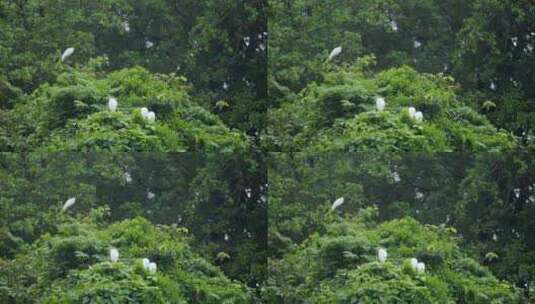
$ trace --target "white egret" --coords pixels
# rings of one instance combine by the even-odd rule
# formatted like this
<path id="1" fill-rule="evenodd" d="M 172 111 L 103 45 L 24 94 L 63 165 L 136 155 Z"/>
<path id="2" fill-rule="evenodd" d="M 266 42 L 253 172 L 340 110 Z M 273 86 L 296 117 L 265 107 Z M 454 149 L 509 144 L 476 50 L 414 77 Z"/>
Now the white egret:
<path id="1" fill-rule="evenodd" d="M 409 107 L 408 109 L 409 115 L 411 119 L 414 119 L 415 113 L 416 113 L 416 109 L 413 107 Z"/>
<path id="2" fill-rule="evenodd" d="M 496 242 L 498 239 L 498 235 L 497 237 L 496 233 L 493 233 L 492 239 L 494 239 L 492 240 Z"/>
<path id="3" fill-rule="evenodd" d="M 422 45 L 422 43 L 417 40 L 415 40 L 414 43 L 414 48 L 420 48 Z"/>
<path id="4" fill-rule="evenodd" d="M 152 48 L 154 45 L 154 43 L 148 40 L 146 40 L 145 43 L 145 47 L 148 49 Z"/>
<path id="5" fill-rule="evenodd" d="M 518 37 L 513 37 L 512 36 L 511 41 L 514 47 L 517 47 L 518 43 Z"/>
<path id="6" fill-rule="evenodd" d="M 491 82 L 490 86 L 489 86 L 491 90 L 495 91 L 496 89 L 496 84 L 493 82 Z"/>
<path id="7" fill-rule="evenodd" d="M 415 258 L 411 258 L 410 261 L 411 268 L 415 271 L 417 271 L 418 264 L 418 260 Z"/>
<path id="8" fill-rule="evenodd" d="M 379 248 L 378 250 L 377 257 L 380 262 L 383 263 L 386 261 L 387 257 L 387 253 L 386 249 L 382 248 Z"/>
<path id="9" fill-rule="evenodd" d="M 149 268 L 150 260 L 147 258 L 143 258 L 142 261 L 144 270 L 148 270 Z"/>
<path id="10" fill-rule="evenodd" d="M 124 175 L 124 179 L 127 184 L 131 183 L 132 182 L 132 178 L 130 173 L 129 172 L 125 172 Z"/>
<path id="11" fill-rule="evenodd" d="M 336 199 L 332 205 L 331 210 L 332 211 L 333 211 L 344 203 L 344 199 L 345 198 L 341 197 L 337 199 Z"/>
<path id="12" fill-rule="evenodd" d="M 243 38 L 244 43 L 246 46 L 247 48 L 250 44 L 250 37 L 248 36 Z"/>
<path id="13" fill-rule="evenodd" d="M 342 52 L 342 48 L 343 47 L 339 46 L 335 48 L 331 51 L 331 52 L 327 60 L 328 61 L 329 61 L 338 56 Z"/>
<path id="14" fill-rule="evenodd" d="M 376 107 L 377 111 L 381 112 L 384 111 L 386 103 L 385 104 L 385 99 L 382 97 L 376 97 L 375 102 L 376 100 Z"/>
<path id="15" fill-rule="evenodd" d="M 118 261 L 119 257 L 119 253 L 117 249 L 115 248 L 111 248 L 109 252 L 110 260 L 115 263 L 116 262 Z"/>
<path id="16" fill-rule="evenodd" d="M 222 87 L 223 87 L 224 90 L 228 90 L 229 86 L 227 82 L 224 82 Z"/>
<path id="17" fill-rule="evenodd" d="M 156 273 L 157 269 L 157 266 L 155 262 L 150 262 L 148 266 L 148 269 L 150 273 Z"/>
<path id="18" fill-rule="evenodd" d="M 110 111 L 115 112 L 117 109 L 118 104 L 117 99 L 113 97 L 109 97 L 108 103 L 108 107 Z"/>
<path id="19" fill-rule="evenodd" d="M 144 107 L 143 106 L 140 110 L 140 112 L 143 118 L 146 119 L 147 119 L 147 116 L 149 112 L 148 108 Z"/>
<path id="20" fill-rule="evenodd" d="M 156 118 L 155 113 L 153 111 L 149 111 L 147 115 L 147 120 L 151 122 L 154 122 Z"/>
<path id="21" fill-rule="evenodd" d="M 390 22 L 390 26 L 391 28 L 394 32 L 398 32 L 399 28 L 397 22 L 393 20 Z"/>
<path id="22" fill-rule="evenodd" d="M 151 200 L 155 198 L 155 194 L 149 190 L 147 192 L 147 199 Z"/>
<path id="23" fill-rule="evenodd" d="M 123 21 L 122 25 L 124 30 L 125 30 L 126 33 L 129 33 L 130 31 L 130 26 L 128 21 L 126 20 L 124 21 Z"/>
<path id="24" fill-rule="evenodd" d="M 425 271 L 425 263 L 421 262 L 418 262 L 417 265 L 416 269 L 418 273 L 424 273 Z"/>
<path id="25" fill-rule="evenodd" d="M 417 111 L 414 115 L 414 119 L 419 122 L 421 122 L 423 119 L 423 113 L 421 111 Z"/>
<path id="26" fill-rule="evenodd" d="M 74 205 L 76 201 L 76 198 L 74 197 L 70 198 L 64 203 L 62 210 L 65 211 Z"/>
<path id="27" fill-rule="evenodd" d="M 72 47 L 68 48 L 63 52 L 63 53 L 61 57 L 61 61 L 63 62 L 64 61 L 68 58 L 74 53 L 75 49 Z"/>
<path id="28" fill-rule="evenodd" d="M 225 232 L 224 239 L 224 240 L 228 242 L 229 240 L 229 235 L 226 233 Z"/>

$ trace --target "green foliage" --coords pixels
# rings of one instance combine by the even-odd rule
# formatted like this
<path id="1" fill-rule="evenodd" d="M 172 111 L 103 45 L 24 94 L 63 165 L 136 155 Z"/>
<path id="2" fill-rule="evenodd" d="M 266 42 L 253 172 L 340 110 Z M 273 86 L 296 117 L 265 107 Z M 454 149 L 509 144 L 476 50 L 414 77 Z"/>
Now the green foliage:
<path id="1" fill-rule="evenodd" d="M 521 293 L 512 286 L 493 277 L 489 271 L 470 258 L 459 248 L 457 239 L 449 228 L 421 224 L 414 219 L 406 218 L 391 221 L 378 225 L 369 219 L 362 217 L 350 217 L 342 218 L 337 216 L 324 219 L 328 222 L 326 232 L 314 234 L 299 246 L 279 259 L 271 261 L 272 276 L 270 278 L 270 285 L 264 290 L 266 298 L 271 302 L 298 303 L 308 302 L 317 303 L 450 303 L 522 303 Z M 426 264 L 426 273 L 416 273 L 409 265 L 407 260 L 414 257 Z M 377 261 L 376 252 L 380 247 L 388 249 L 388 260 L 384 263 Z"/>
<path id="2" fill-rule="evenodd" d="M 406 66 L 371 75 L 357 65 L 325 73 L 322 83 L 313 83 L 297 97 L 283 104 L 280 109 L 271 110 L 269 133 L 265 144 L 270 149 L 280 149 L 284 151 L 376 151 L 434 152 L 461 151 L 479 152 L 484 151 L 508 151 L 516 146 L 515 139 L 506 132 L 498 130 L 490 124 L 486 118 L 465 105 L 457 98 L 455 85 L 450 76 L 421 74 Z M 409 116 L 408 107 L 414 107 L 423 113 L 423 121 L 419 122 Z M 378 112 L 375 108 L 375 99 L 378 95 L 386 99 L 386 107 L 384 112 Z"/>
<path id="3" fill-rule="evenodd" d="M 9 296 L 5 299 L 11 301 L 27 301 L 41 303 L 121 303 L 127 301 L 133 303 L 222 303 L 248 303 L 251 299 L 247 288 L 231 281 L 224 276 L 221 271 L 192 252 L 188 244 L 188 238 L 183 229 L 175 226 L 154 226 L 142 217 L 127 220 L 105 227 L 91 219 L 86 218 L 83 222 L 76 222 L 71 219 L 59 226 L 56 234 L 44 236 L 12 260 L 4 267 L 5 275 L 17 275 L 4 288 Z M 157 263 L 158 270 L 154 275 L 143 269 L 141 262 L 141 258 L 147 258 Z M 108 251 L 111 247 L 119 249 L 120 257 L 118 262 L 109 262 Z"/>
<path id="4" fill-rule="evenodd" d="M 62 0 L 32 0 L 28 1 L 4 1 L 0 6 L 0 73 L 0 107 L 11 106 L 16 103 L 12 96 L 20 90 L 28 94 L 45 83 L 51 82 L 67 67 L 84 65 L 93 57 L 108 55 L 110 64 L 105 68 L 106 72 L 141 66 L 154 73 L 179 73 L 186 76 L 195 88 L 192 93 L 196 101 L 207 109 L 212 110 L 218 100 L 229 100 L 230 107 L 217 113 L 227 124 L 244 132 L 250 132 L 264 128 L 265 120 L 266 85 L 264 76 L 266 72 L 266 24 L 263 1 L 241 2 L 207 0 L 203 1 L 189 0 L 180 2 L 165 0 L 142 1 L 134 0 L 100 1 L 94 2 Z M 75 47 L 75 53 L 63 63 L 59 62 L 62 52 L 69 47 Z M 221 88 L 225 81 L 229 84 L 228 91 Z M 249 37 L 249 44 L 244 43 L 245 37 Z M 5 97 L 4 91 L 11 92 Z"/>
<path id="5" fill-rule="evenodd" d="M 31 95 L 19 102 L 9 114 L 8 119 L 13 132 L 10 141 L 18 144 L 8 149 L 16 151 L 27 150 L 52 151 L 96 151 L 100 150 L 121 152 L 134 151 L 235 151 L 245 149 L 248 145 L 245 136 L 230 130 L 215 115 L 210 113 L 191 100 L 184 77 L 174 75 L 153 74 L 142 68 L 136 67 L 111 73 L 103 77 L 98 71 L 88 70 L 69 70 L 59 76 L 56 82 L 42 86 Z M 152 123 L 142 118 L 140 110 L 143 106 L 156 113 L 156 121 Z M 112 112 L 106 107 L 110 96 L 117 98 L 119 106 L 117 112 Z"/>

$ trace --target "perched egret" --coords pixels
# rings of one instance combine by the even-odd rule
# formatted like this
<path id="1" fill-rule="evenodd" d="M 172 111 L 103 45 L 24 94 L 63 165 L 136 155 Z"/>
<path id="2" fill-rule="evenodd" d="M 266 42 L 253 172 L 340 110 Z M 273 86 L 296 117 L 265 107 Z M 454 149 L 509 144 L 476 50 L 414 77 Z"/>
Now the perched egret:
<path id="1" fill-rule="evenodd" d="M 228 90 L 229 86 L 227 82 L 224 82 L 222 87 L 223 87 L 224 90 Z"/>
<path id="2" fill-rule="evenodd" d="M 130 26 L 128 21 L 126 20 L 124 21 L 123 21 L 122 25 L 124 30 L 125 30 L 126 33 L 129 33 L 130 31 Z"/>
<path id="3" fill-rule="evenodd" d="M 417 271 L 418 264 L 418 260 L 415 258 L 411 258 L 410 261 L 411 268 L 415 271 Z"/>
<path id="4" fill-rule="evenodd" d="M 421 122 L 423 119 L 423 113 L 421 111 L 417 111 L 414 115 L 414 119 L 419 122 Z"/>
<path id="5" fill-rule="evenodd" d="M 417 40 L 415 40 L 414 43 L 414 48 L 420 48 L 422 44 L 422 43 Z"/>
<path id="6" fill-rule="evenodd" d="M 149 111 L 147 115 L 147 120 L 151 122 L 154 122 L 156 118 L 155 113 L 153 111 Z"/>
<path id="7" fill-rule="evenodd" d="M 492 237 L 493 241 L 495 241 L 495 243 L 498 239 L 498 237 L 495 232 Z"/>
<path id="8" fill-rule="evenodd" d="M 491 90 L 495 91 L 496 89 L 496 84 L 493 82 L 491 82 L 490 87 Z"/>
<path id="9" fill-rule="evenodd" d="M 393 20 L 390 22 L 390 26 L 391 28 L 394 32 L 398 32 L 399 28 L 397 22 Z"/>
<path id="10" fill-rule="evenodd" d="M 376 100 L 376 107 L 377 111 L 381 112 L 384 111 L 386 103 L 385 104 L 385 99 L 382 97 L 376 97 L 375 102 Z"/>
<path id="11" fill-rule="evenodd" d="M 110 258 L 110 260 L 115 263 L 116 262 L 118 261 L 119 257 L 119 253 L 117 249 L 116 248 L 112 248 L 112 250 L 111 248 L 109 252 Z"/>
<path id="12" fill-rule="evenodd" d="M 247 48 L 250 44 L 250 37 L 248 36 L 243 38 L 244 43 L 246 46 Z"/>
<path id="13" fill-rule="evenodd" d="M 147 258 L 143 258 L 142 261 L 144 270 L 148 270 L 149 268 L 150 260 Z"/>
<path id="14" fill-rule="evenodd" d="M 327 60 L 328 61 L 329 61 L 338 56 L 342 52 L 342 48 L 343 47 L 339 46 L 335 48 L 331 51 L 331 52 Z"/>
<path id="15" fill-rule="evenodd" d="M 382 248 L 379 248 L 378 250 L 377 257 L 380 262 L 383 263 L 386 261 L 387 257 L 387 253 L 386 249 Z"/>
<path id="16" fill-rule="evenodd" d="M 333 211 L 344 203 L 344 199 L 345 198 L 341 197 L 337 199 L 336 199 L 332 205 L 331 210 L 332 211 Z"/>
<path id="17" fill-rule="evenodd" d="M 418 273 L 424 273 L 425 271 L 425 264 L 422 262 L 418 262 L 417 265 L 416 269 Z"/>
<path id="18" fill-rule="evenodd" d="M 414 119 L 415 113 L 416 113 L 416 109 L 413 107 L 409 107 L 408 109 L 409 115 L 411 119 Z"/>
<path id="19" fill-rule="evenodd" d="M 147 116 L 149 112 L 148 108 L 144 107 L 143 106 L 140 110 L 140 112 L 143 118 L 146 119 L 147 119 Z"/>
<path id="20" fill-rule="evenodd" d="M 150 262 L 148 266 L 148 269 L 150 273 L 156 273 L 157 269 L 157 266 L 155 262 Z"/>
<path id="21" fill-rule="evenodd" d="M 517 47 L 518 43 L 518 37 L 513 37 L 512 36 L 511 41 L 514 47 Z"/>
<path id="22" fill-rule="evenodd" d="M 129 172 L 125 172 L 124 175 L 124 179 L 127 184 L 131 183 L 132 182 L 132 178 L 130 173 Z"/>
<path id="23" fill-rule="evenodd" d="M 75 49 L 71 47 L 69 48 L 67 48 L 64 52 L 61 57 L 61 61 L 63 62 L 64 61 L 68 58 L 73 54 Z"/>
<path id="24" fill-rule="evenodd" d="M 118 104 L 117 99 L 113 97 L 109 97 L 108 103 L 108 107 L 110 111 L 115 112 L 117 109 Z"/>
<path id="25" fill-rule="evenodd" d="M 226 233 L 225 232 L 224 239 L 224 240 L 228 242 L 229 240 L 229 235 Z"/>
<path id="26" fill-rule="evenodd" d="M 147 190 L 147 199 L 151 200 L 155 198 L 155 194 L 149 190 L 148 192 Z"/>
<path id="27" fill-rule="evenodd" d="M 70 198 L 65 202 L 63 207 L 63 211 L 65 211 L 74 205 L 76 201 L 76 199 L 77 198 L 74 197 Z"/>
<path id="28" fill-rule="evenodd" d="M 152 48 L 154 45 L 154 43 L 148 40 L 145 42 L 145 47 L 148 49 Z"/>

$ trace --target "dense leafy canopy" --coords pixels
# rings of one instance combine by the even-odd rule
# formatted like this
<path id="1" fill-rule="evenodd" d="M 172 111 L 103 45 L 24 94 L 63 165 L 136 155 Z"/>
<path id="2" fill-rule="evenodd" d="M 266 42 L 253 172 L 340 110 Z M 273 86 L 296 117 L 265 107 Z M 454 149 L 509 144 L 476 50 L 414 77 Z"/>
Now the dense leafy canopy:
<path id="1" fill-rule="evenodd" d="M 187 229 L 174 226 L 154 226 L 142 217 L 118 222 L 104 229 L 89 218 L 76 221 L 67 217 L 64 224 L 57 226 L 57 233 L 45 235 L 10 261 L 4 262 L 2 276 L 4 280 L 11 277 L 2 288 L 8 290 L 7 294 L 2 293 L 2 302 L 71 303 L 161 303 L 219 303 L 223 302 L 242 303 L 250 303 L 250 295 L 247 288 L 225 278 L 221 271 L 192 252 L 188 245 Z M 142 267 L 142 258 L 147 258 L 157 264 L 157 271 L 154 275 Z M 117 248 L 120 255 L 119 262 L 111 262 L 108 253 L 110 248 Z M 92 214 L 99 217 L 106 216 L 106 209 L 98 209 Z"/>
<path id="2" fill-rule="evenodd" d="M 246 137 L 226 127 L 219 118 L 192 101 L 184 78 L 175 75 L 153 74 L 142 68 L 136 67 L 103 75 L 97 71 L 79 71 L 68 68 L 54 83 L 44 85 L 24 100 L 19 101 L 6 119 L 7 136 L 4 151 L 95 151 L 100 150 L 124 152 L 131 151 L 217 151 L 226 152 L 244 150 L 248 145 Z M 140 112 L 143 107 L 155 112 L 156 120 L 152 122 L 142 117 Z M 118 108 L 114 113 L 108 109 L 108 100 L 111 96 L 118 100 Z"/>
<path id="3" fill-rule="evenodd" d="M 211 111 L 217 112 L 226 124 L 252 135 L 263 128 L 265 121 L 266 79 L 266 23 L 264 15 L 264 1 L 180 1 L 157 0 L 151 1 L 125 0 L 113 1 L 89 1 L 49 0 L 9 1 L 0 3 L 0 106 L 2 110 L 12 107 L 20 97 L 31 92 L 43 84 L 54 81 L 59 74 L 63 73 L 63 67 L 85 65 L 92 57 L 105 56 L 110 59 L 106 71 L 112 71 L 141 66 L 154 73 L 175 73 L 185 76 L 193 87 L 192 97 L 202 106 Z M 70 47 L 74 48 L 74 54 L 61 64 L 60 57 L 63 51 Z M 225 107 L 215 106 L 224 103 Z"/>
<path id="4" fill-rule="evenodd" d="M 373 221 L 373 209 L 369 209 L 360 217 L 349 217 L 343 218 L 333 214 L 326 215 L 323 221 L 329 221 L 325 233 L 313 235 L 281 259 L 269 264 L 273 274 L 270 278 L 271 287 L 266 290 L 273 302 L 296 303 L 310 302 L 317 303 L 472 303 L 522 303 L 520 292 L 512 286 L 493 277 L 489 270 L 483 267 L 460 250 L 454 234 L 454 229 L 429 225 L 425 226 L 410 218 L 398 219 L 378 225 Z M 425 263 L 425 273 L 419 273 L 412 269 L 409 261 L 413 257 Z M 383 263 L 376 259 L 377 248 L 386 248 L 389 258 Z"/>
<path id="5" fill-rule="evenodd" d="M 433 74 L 444 73 L 453 77 L 460 85 L 459 95 L 464 104 L 487 115 L 496 126 L 505 128 L 527 141 L 533 137 L 532 131 L 535 95 L 532 84 L 535 76 L 533 67 L 535 52 L 535 5 L 529 1 L 505 1 L 485 0 L 467 1 L 451 0 L 443 1 L 425 0 L 369 0 L 365 1 L 337 0 L 275 0 L 270 3 L 270 26 L 269 77 L 271 105 L 277 107 L 291 96 L 297 94 L 312 82 L 323 81 L 323 69 L 329 64 L 340 65 L 351 64 L 359 58 L 372 54 L 377 57 L 376 71 L 408 65 L 420 72 Z M 326 62 L 329 52 L 337 46 L 342 46 L 342 53 L 330 62 Z"/>
<path id="6" fill-rule="evenodd" d="M 72 153 L 23 154 L 3 153 L 0 157 L 0 185 L 3 194 L 0 199 L 1 217 L 0 259 L 11 260 L 47 233 L 55 235 L 65 220 L 60 207 L 70 197 L 76 197 L 76 204 L 68 210 L 69 215 L 87 214 L 94 208 L 109 206 L 108 223 L 144 216 L 154 224 L 177 225 L 188 229 L 192 237 L 190 242 L 194 249 L 211 262 L 221 267 L 228 276 L 254 287 L 264 281 L 266 252 L 265 186 L 266 182 L 265 169 L 256 165 L 263 162 L 261 156 L 239 154 L 159 153 L 94 153 L 90 154 Z M 223 253 L 229 256 L 224 259 L 217 258 Z"/>
<path id="7" fill-rule="evenodd" d="M 409 217 L 430 225 L 452 227 L 458 231 L 460 248 L 481 264 L 485 265 L 498 277 L 515 284 L 533 297 L 534 260 L 535 244 L 533 238 L 535 226 L 532 216 L 535 207 L 535 167 L 533 151 L 511 153 L 466 154 L 388 153 L 314 153 L 272 154 L 268 168 L 269 192 L 269 255 L 276 261 L 305 243 L 314 234 L 323 235 L 328 232 L 334 213 L 351 217 L 371 205 L 378 207 L 378 223 Z M 329 211 L 334 200 L 343 196 L 345 203 L 333 212 Z M 342 238 L 347 234 L 342 232 L 335 236 Z"/>
<path id="8" fill-rule="evenodd" d="M 355 67 L 341 68 L 324 74 L 322 83 L 313 83 L 300 94 L 286 102 L 279 108 L 270 112 L 270 131 L 267 143 L 268 147 L 275 150 L 292 151 L 308 150 L 317 152 L 334 150 L 351 151 L 403 151 L 407 152 L 488 151 L 506 151 L 515 147 L 515 139 L 505 131 L 499 131 L 491 125 L 487 118 L 462 103 L 456 94 L 457 89 L 451 78 L 443 75 L 420 74 L 407 66 L 389 70 L 371 76 L 360 66 L 362 62 Z M 408 111 L 409 106 L 423 112 L 423 122 L 411 118 Z M 378 111 L 375 106 L 375 100 L 380 96 L 386 100 L 385 111 Z"/>

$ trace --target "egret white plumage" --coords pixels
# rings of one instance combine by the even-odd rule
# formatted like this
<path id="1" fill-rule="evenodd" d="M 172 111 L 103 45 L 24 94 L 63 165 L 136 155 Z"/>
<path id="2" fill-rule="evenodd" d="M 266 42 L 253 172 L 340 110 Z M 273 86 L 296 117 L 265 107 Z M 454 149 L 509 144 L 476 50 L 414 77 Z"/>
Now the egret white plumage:
<path id="1" fill-rule="evenodd" d="M 110 249 L 109 253 L 110 259 L 112 262 L 117 262 L 119 258 L 119 253 L 117 249 L 115 248 L 111 248 L 113 249 Z"/>
<path id="2" fill-rule="evenodd" d="M 425 264 L 422 262 L 418 262 L 416 269 L 418 273 L 424 273 L 425 271 Z"/>
<path id="3" fill-rule="evenodd" d="M 328 61 L 329 61 L 338 56 L 342 52 L 342 48 L 343 47 L 339 46 L 335 48 L 331 51 L 331 52 L 327 60 Z"/>
<path id="4" fill-rule="evenodd" d="M 491 82 L 490 87 L 491 90 L 495 91 L 496 89 L 496 84 L 493 82 Z"/>
<path id="5" fill-rule="evenodd" d="M 148 269 L 150 273 L 156 273 L 157 269 L 157 266 L 155 262 L 150 262 L 148 266 Z"/>
<path id="6" fill-rule="evenodd" d="M 125 172 L 124 175 L 125 182 L 128 184 L 132 182 L 132 178 L 130 173 L 129 172 Z"/>
<path id="7" fill-rule="evenodd" d="M 418 264 L 418 260 L 415 258 L 411 258 L 410 261 L 411 268 L 415 271 L 417 271 Z"/>
<path id="8" fill-rule="evenodd" d="M 413 107 L 409 107 L 408 110 L 410 118 L 413 119 L 416 112 L 416 109 Z"/>
<path id="9" fill-rule="evenodd" d="M 337 199 L 336 199 L 332 205 L 331 210 L 332 211 L 333 211 L 344 203 L 344 199 L 345 198 L 341 197 Z"/>
<path id="10" fill-rule="evenodd" d="M 147 190 L 147 199 L 152 200 L 154 197 L 155 199 L 155 194 L 149 190 L 148 192 Z"/>
<path id="11" fill-rule="evenodd" d="M 118 104 L 117 99 L 113 97 L 109 97 L 108 103 L 108 107 L 110 111 L 115 112 L 117 108 Z"/>
<path id="12" fill-rule="evenodd" d="M 142 261 L 144 270 L 148 270 L 149 268 L 150 260 L 147 258 L 143 258 Z"/>
<path id="13" fill-rule="evenodd" d="M 415 40 L 414 43 L 414 48 L 420 48 L 422 44 L 422 43 L 417 40 Z"/>
<path id="14" fill-rule="evenodd" d="M 380 262 L 383 263 L 386 261 L 387 257 L 387 253 L 386 249 L 382 248 L 379 248 L 378 250 L 377 257 Z"/>
<path id="15" fill-rule="evenodd" d="M 153 111 L 149 111 L 147 115 L 147 120 L 151 122 L 154 122 L 156 118 L 155 113 Z"/>
<path id="16" fill-rule="evenodd" d="M 376 100 L 376 107 L 377 111 L 381 112 L 384 111 L 386 103 L 385 104 L 385 99 L 382 97 L 376 97 L 375 102 Z"/>
<path id="17" fill-rule="evenodd" d="M 64 61 L 68 58 L 74 53 L 75 49 L 72 47 L 68 48 L 63 52 L 63 53 L 61 57 L 61 61 L 63 62 Z"/>
<path id="18" fill-rule="evenodd" d="M 414 119 L 419 122 L 421 122 L 423 119 L 423 113 L 421 111 L 417 111 L 414 115 Z"/>
<path id="19" fill-rule="evenodd" d="M 126 19 L 122 24 L 123 28 L 127 33 L 130 32 L 130 26 L 128 21 Z"/>
<path id="20" fill-rule="evenodd" d="M 226 233 L 225 232 L 224 239 L 224 240 L 228 242 L 229 240 L 229 235 Z"/>
<path id="21" fill-rule="evenodd" d="M 145 47 L 148 49 L 152 48 L 154 45 L 154 43 L 148 40 L 146 41 L 145 42 Z"/>
<path id="22" fill-rule="evenodd" d="M 393 20 L 390 22 L 390 26 L 391 28 L 394 32 L 398 32 L 399 28 L 397 22 Z"/>
<path id="23" fill-rule="evenodd" d="M 76 198 L 74 197 L 70 198 L 64 203 L 62 210 L 65 211 L 74 205 L 76 201 Z"/>
<path id="24" fill-rule="evenodd" d="M 140 112 L 143 118 L 146 119 L 147 119 L 147 116 L 149 112 L 148 108 L 144 107 L 143 106 L 140 110 Z"/>

